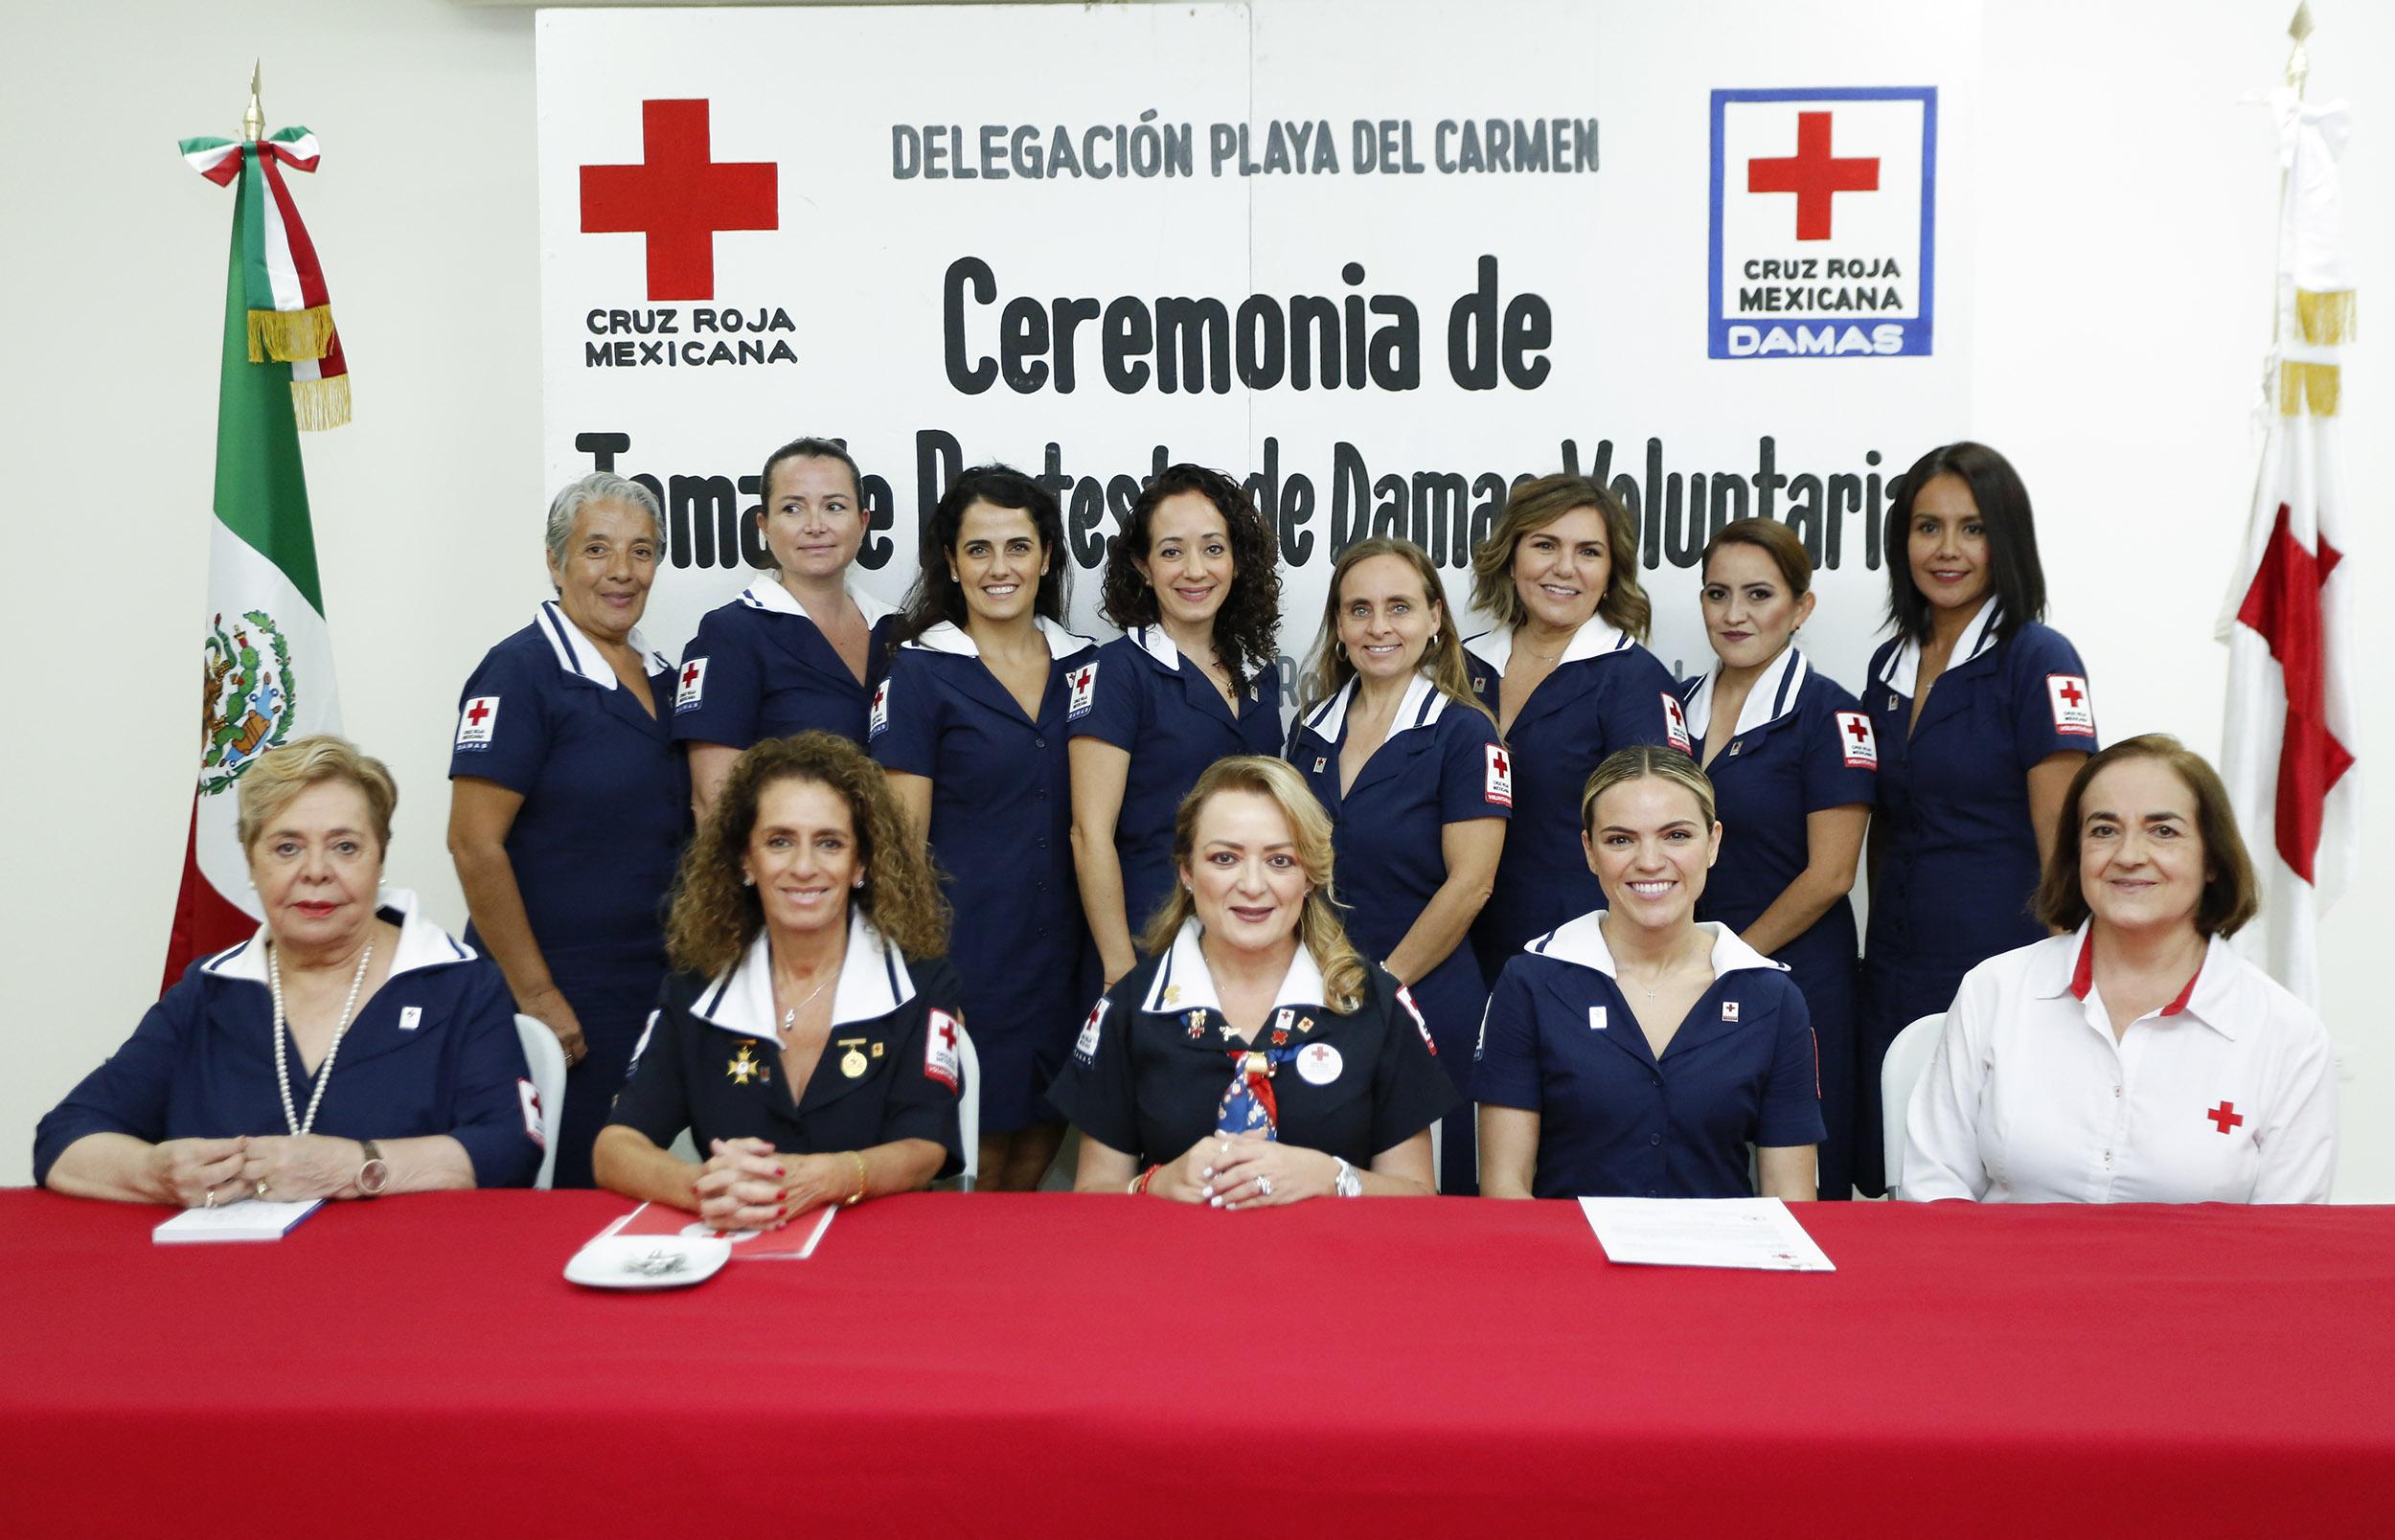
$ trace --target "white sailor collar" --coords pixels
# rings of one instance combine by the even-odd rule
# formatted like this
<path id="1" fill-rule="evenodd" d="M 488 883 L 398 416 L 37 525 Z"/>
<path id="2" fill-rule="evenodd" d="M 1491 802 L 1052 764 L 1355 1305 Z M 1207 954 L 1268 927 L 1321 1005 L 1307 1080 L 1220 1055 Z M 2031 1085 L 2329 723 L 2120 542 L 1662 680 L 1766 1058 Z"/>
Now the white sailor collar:
<path id="1" fill-rule="evenodd" d="M 1427 675 L 1418 670 L 1409 681 L 1388 729 L 1384 742 L 1412 728 L 1430 726 L 1440 718 L 1448 703 L 1448 698 Z M 1347 710 L 1360 683 L 1353 677 L 1332 696 L 1315 708 L 1305 719 L 1305 729 L 1332 743 L 1339 741 Z"/>
<path id="2" fill-rule="evenodd" d="M 1524 944 L 1524 951 L 1590 968 L 1614 978 L 1615 966 L 1601 929 L 1607 911 L 1590 911 Z M 1731 972 L 1751 969 L 1788 972 L 1787 966 L 1757 952 L 1727 926 L 1720 922 L 1699 922 L 1696 928 L 1712 934 L 1709 961 L 1716 980 Z"/>
<path id="3" fill-rule="evenodd" d="M 549 644 L 561 670 L 610 691 L 619 688 L 618 675 L 604 654 L 564 611 L 560 602 L 553 599 L 540 604 L 535 619 L 536 627 Z M 645 659 L 645 672 L 665 672 L 673 667 L 672 661 L 650 648 L 636 626 L 627 633 L 627 645 Z"/>
<path id="4" fill-rule="evenodd" d="M 2001 613 L 2001 603 L 1991 595 L 1959 638 L 1947 667 L 1949 671 L 1981 655 L 1996 644 Z M 1915 693 L 1921 651 L 1920 641 L 1905 635 L 1884 662 L 1876 679 L 1907 699 Z"/>
<path id="5" fill-rule="evenodd" d="M 417 896 L 412 891 L 384 889 L 376 895 L 376 917 L 399 926 L 400 934 L 386 980 L 416 969 L 442 966 L 473 959 L 479 955 L 421 914 Z M 213 956 L 202 964 L 203 971 L 219 978 L 256 983 L 262 986 L 268 984 L 267 943 L 271 937 L 262 922 L 253 937 Z"/>
<path id="6" fill-rule="evenodd" d="M 1632 639 L 1613 625 L 1600 613 L 1592 613 L 1574 634 L 1556 663 L 1556 668 L 1622 650 L 1633 645 Z M 1510 658 L 1516 628 L 1510 625 L 1499 625 L 1463 640 L 1463 646 L 1501 674 Z"/>
<path id="7" fill-rule="evenodd" d="M 968 630 L 949 622 L 941 622 L 928 628 L 919 637 L 904 645 L 909 647 L 978 659 L 980 655 L 977 645 Z M 1037 617 L 1037 623 L 1054 660 L 1070 657 L 1095 645 L 1094 640 L 1072 632 L 1044 617 Z"/>
<path id="8" fill-rule="evenodd" d="M 1223 1015 L 1222 1007 L 1200 943 L 1202 925 L 1194 917 L 1185 920 L 1160 963 L 1140 1008 L 1146 1013 L 1170 1013 L 1200 1008 Z M 1318 1008 L 1326 1005 L 1324 981 L 1318 964 L 1301 940 L 1276 994 L 1273 1009 L 1284 1006 Z"/>
<path id="9" fill-rule="evenodd" d="M 1732 736 L 1743 736 L 1792 713 L 1811 668 L 1799 650 L 1791 645 L 1751 683 Z M 1715 687 L 1721 671 L 1718 668 L 1703 675 L 1685 704 L 1683 713 L 1691 737 L 1701 742 L 1708 733 Z"/>
<path id="10" fill-rule="evenodd" d="M 2196 975 L 2185 993 L 2156 1013 L 2163 1018 L 2192 1017 L 2232 1042 L 2237 1038 L 2239 1023 L 2266 1018 L 2267 1007 L 2245 998 L 2245 991 L 2252 985 L 2247 965 L 2223 936 L 2211 937 Z M 2048 938 L 2032 945 L 2041 949 L 2031 964 L 2030 989 L 2038 997 L 2052 999 L 2074 994 L 2084 1001 L 2083 979 L 2091 979 L 2091 917 L 2072 936 Z"/>
<path id="11" fill-rule="evenodd" d="M 1143 624 L 1132 628 L 1128 634 L 1136 645 L 1169 671 L 1177 671 L 1182 654 L 1160 624 Z"/>
<path id="12" fill-rule="evenodd" d="M 748 607 L 795 616 L 814 623 L 810 614 L 774 575 L 768 574 L 752 582 L 740 596 L 739 601 Z M 869 629 L 881 619 L 896 612 L 896 608 L 851 585 L 843 584 L 843 593 L 856 608 Z"/>
<path id="13" fill-rule="evenodd" d="M 885 1017 L 914 997 L 915 991 L 902 955 L 852 904 L 848 943 L 833 997 L 832 1027 Z M 731 969 L 712 982 L 692 1007 L 694 1015 L 715 1027 L 741 1037 L 776 1038 L 778 1034 L 773 994 L 769 931 L 762 929 Z"/>

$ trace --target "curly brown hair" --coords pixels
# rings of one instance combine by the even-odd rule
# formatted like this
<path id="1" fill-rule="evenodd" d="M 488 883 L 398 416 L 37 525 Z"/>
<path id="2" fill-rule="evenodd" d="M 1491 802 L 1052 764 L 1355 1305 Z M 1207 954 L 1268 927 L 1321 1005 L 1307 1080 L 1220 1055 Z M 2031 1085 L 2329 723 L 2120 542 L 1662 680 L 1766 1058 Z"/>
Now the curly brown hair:
<path id="1" fill-rule="evenodd" d="M 1166 498 L 1187 492 L 1203 494 L 1224 518 L 1233 560 L 1233 578 L 1212 626 L 1218 656 L 1241 686 L 1276 665 L 1281 584 L 1273 534 L 1244 486 L 1220 471 L 1187 463 L 1169 465 L 1143 488 L 1122 532 L 1111 538 L 1101 591 L 1101 615 L 1120 630 L 1159 623 L 1160 609 L 1152 583 L 1135 563 L 1147 558 L 1152 545 L 1151 527 L 1155 510 Z"/>
<path id="2" fill-rule="evenodd" d="M 814 782 L 839 795 L 848 804 L 866 881 L 853 899 L 878 931 L 910 959 L 939 956 L 947 950 L 948 911 L 921 843 L 910 839 L 879 767 L 851 740 L 829 732 L 810 731 L 792 736 L 762 740 L 740 756 L 682 861 L 675 883 L 667 931 L 669 958 L 675 968 L 714 977 L 732 967 L 764 924 L 761 897 L 743 882 L 742 861 L 765 789 L 787 779 Z"/>

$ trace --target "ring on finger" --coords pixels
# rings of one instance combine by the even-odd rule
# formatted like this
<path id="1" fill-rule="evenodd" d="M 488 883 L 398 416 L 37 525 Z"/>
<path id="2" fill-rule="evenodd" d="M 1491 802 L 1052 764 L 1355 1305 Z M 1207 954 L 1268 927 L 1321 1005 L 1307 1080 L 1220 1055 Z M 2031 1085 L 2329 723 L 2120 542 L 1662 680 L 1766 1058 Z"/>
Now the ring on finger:
<path id="1" fill-rule="evenodd" d="M 210 1209 L 216 1207 L 217 1199 L 217 1192 L 216 1187 L 212 1186 L 206 1189 L 206 1198 L 203 1207 Z"/>
<path id="2" fill-rule="evenodd" d="M 268 1184 L 262 1178 L 254 1184 L 255 1197 L 264 1201 L 268 1195 Z"/>
<path id="3" fill-rule="evenodd" d="M 1273 1188 L 1269 1177 L 1260 1175 L 1256 1180 L 1257 1189 L 1260 1195 L 1266 1196 L 1272 1195 Z"/>

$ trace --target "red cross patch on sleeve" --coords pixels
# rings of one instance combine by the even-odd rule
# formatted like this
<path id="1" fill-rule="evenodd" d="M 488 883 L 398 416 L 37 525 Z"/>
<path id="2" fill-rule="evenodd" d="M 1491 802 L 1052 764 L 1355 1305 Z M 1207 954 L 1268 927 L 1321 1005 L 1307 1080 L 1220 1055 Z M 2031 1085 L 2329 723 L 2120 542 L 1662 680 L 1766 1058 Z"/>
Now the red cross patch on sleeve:
<path id="1" fill-rule="evenodd" d="M 1514 804 L 1511 790 L 1511 775 L 1512 763 L 1509 752 L 1500 744 L 1485 745 L 1486 766 L 1484 800 L 1488 804 L 1509 808 Z"/>
<path id="2" fill-rule="evenodd" d="M 462 708 L 454 746 L 460 749 L 487 747 L 493 739 L 500 700 L 496 695 L 469 698 Z"/>
<path id="3" fill-rule="evenodd" d="M 527 1134 L 534 1142 L 545 1150 L 546 1144 L 542 1113 L 537 1090 L 529 1079 L 518 1077 L 519 1098 Z"/>
<path id="4" fill-rule="evenodd" d="M 677 677 L 678 681 L 674 710 L 678 712 L 695 709 L 700 706 L 703 694 L 703 681 L 709 659 L 705 657 L 694 657 L 686 660 Z"/>
<path id="5" fill-rule="evenodd" d="M 1395 997 L 1414 1021 L 1426 1046 L 1434 1057 L 1438 1052 L 1435 1042 L 1427 1029 L 1426 1021 L 1406 985 L 1400 985 L 1395 992 Z"/>
<path id="6" fill-rule="evenodd" d="M 1868 717 L 1859 712 L 1840 712 L 1833 714 L 1837 740 L 1845 767 L 1878 768 L 1876 738 Z"/>
<path id="7" fill-rule="evenodd" d="M 2054 729 L 2059 733 L 2093 737 L 2097 733 L 2085 677 L 2071 674 L 2048 674 L 2046 678 Z"/>
<path id="8" fill-rule="evenodd" d="M 1666 730 L 1670 743 L 1683 752 L 1691 751 L 1691 740 L 1681 702 L 1676 695 L 1665 691 L 1661 696 Z"/>
<path id="9" fill-rule="evenodd" d="M 929 1010 L 925 1041 L 924 1076 L 945 1085 L 952 1092 L 959 1091 L 961 1053 L 959 1042 L 962 1028 L 958 1018 L 937 1008 Z"/>
<path id="10" fill-rule="evenodd" d="M 891 683 L 885 678 L 876 690 L 870 708 L 868 729 L 869 738 L 878 735 L 886 728 L 888 720 L 887 705 Z"/>
<path id="11" fill-rule="evenodd" d="M 1077 720 L 1088 713 L 1094 701 L 1094 682 L 1098 668 L 1097 661 L 1090 661 L 1076 668 L 1068 677 L 1070 688 L 1068 702 L 1067 721 Z"/>
<path id="12" fill-rule="evenodd" d="M 1110 998 L 1101 996 L 1088 1016 L 1075 1045 L 1074 1056 L 1084 1065 L 1092 1065 L 1101 1042 L 1103 1019 L 1111 1005 Z"/>

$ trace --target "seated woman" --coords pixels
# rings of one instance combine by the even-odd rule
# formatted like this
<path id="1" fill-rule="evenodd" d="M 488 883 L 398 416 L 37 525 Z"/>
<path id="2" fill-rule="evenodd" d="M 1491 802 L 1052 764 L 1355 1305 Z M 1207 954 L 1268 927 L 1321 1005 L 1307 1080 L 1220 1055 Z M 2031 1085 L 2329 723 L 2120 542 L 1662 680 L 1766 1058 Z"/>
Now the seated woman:
<path id="1" fill-rule="evenodd" d="M 2041 920 L 2075 930 L 1990 958 L 1965 975 L 1933 1056 L 1907 1107 L 1901 1196 L 1916 1200 L 2289 1203 L 2327 1201 L 2334 1168 L 2335 1101 L 2331 1039 L 2316 1014 L 2229 947 L 2227 939 L 2256 914 L 2256 882 L 2224 789 L 2209 764 L 2170 736 L 2151 734 L 2111 745 L 2085 762 L 2070 781 L 2037 901 Z"/>
<path id="2" fill-rule="evenodd" d="M 905 830 L 878 768 L 847 737 L 812 731 L 759 743 L 737 758 L 682 865 L 667 930 L 673 973 L 593 1152 L 598 1184 L 629 1196 L 690 1210 L 718 1230 L 765 1230 L 823 1205 L 914 1189 L 961 1168 L 958 978 L 945 959 L 946 917 L 930 867 Z M 664 1148 L 686 1127 L 708 1159 L 693 1166 Z"/>
<path id="3" fill-rule="evenodd" d="M 526 1185 L 541 1161 L 538 1112 L 514 1026 L 513 999 L 499 969 L 415 913 L 412 894 L 377 895 L 398 792 L 385 766 L 334 736 L 304 737 L 260 757 L 239 782 L 238 830 L 264 920 L 255 938 L 198 962 L 146 1014 L 131 1037 L 40 1121 L 34 1140 L 34 1180 L 70 1195 L 208 1208 L 240 1199 L 369 1198 L 399 1191 Z"/>
<path id="4" fill-rule="evenodd" d="M 1609 905 L 1530 940 L 1498 975 L 1483 1025 L 1471 1090 L 1480 1106 L 1481 1192 L 1493 1197 L 1742 1197 L 1755 1195 L 1747 1168 L 1751 1144 L 1762 1194 L 1792 1200 L 1815 1197 L 1815 1148 L 1822 1136 L 1815 1051 L 1805 999 L 1783 966 L 1758 954 L 1725 925 L 1692 918 L 1722 837 L 1709 781 L 1683 752 L 1644 745 L 1611 754 L 1589 777 L 1581 805 L 1584 851 Z"/>
<path id="5" fill-rule="evenodd" d="M 1279 759 L 1243 756 L 1216 760 L 1178 806 L 1173 849 L 1178 887 L 1141 939 L 1146 957 L 1093 1008 L 1049 1098 L 1083 1133 L 1075 1189 L 1139 1193 L 1238 1210 L 1325 1196 L 1427 1195 L 1434 1189 L 1428 1127 L 1457 1101 L 1424 1026 L 1385 969 L 1361 960 L 1339 927 L 1332 887 L 1333 841 L 1328 820 L 1294 770 Z"/>

